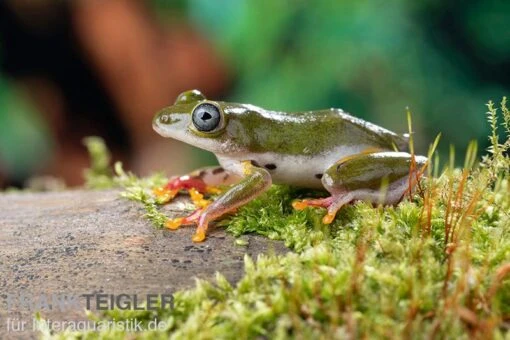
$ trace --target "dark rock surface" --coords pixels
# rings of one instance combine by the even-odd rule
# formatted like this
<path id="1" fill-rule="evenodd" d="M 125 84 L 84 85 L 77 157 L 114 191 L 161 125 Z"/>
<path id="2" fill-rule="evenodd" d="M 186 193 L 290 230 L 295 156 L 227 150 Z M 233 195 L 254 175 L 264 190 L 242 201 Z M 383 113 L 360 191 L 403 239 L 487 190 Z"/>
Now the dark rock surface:
<path id="1" fill-rule="evenodd" d="M 79 190 L 53 193 L 12 193 L 0 195 L 0 338 L 19 338 L 36 337 L 32 330 L 33 308 L 21 305 L 19 295 L 28 296 L 28 301 L 37 303 L 42 294 L 46 297 L 102 293 L 115 295 L 124 294 L 134 294 L 143 300 L 147 294 L 168 294 L 180 289 L 193 287 L 195 277 L 212 278 L 217 270 L 235 283 L 243 274 L 243 257 L 245 253 L 252 255 L 267 252 L 283 253 L 287 250 L 281 243 L 250 235 L 245 238 L 250 242 L 248 246 L 235 245 L 234 238 L 226 234 L 222 228 L 212 228 L 205 242 L 196 245 L 190 241 L 194 228 L 183 228 L 177 231 L 159 230 L 143 217 L 144 211 L 140 204 L 120 198 L 117 191 L 86 191 Z M 62 311 L 57 309 L 41 311 L 42 318 L 60 321 L 71 320 L 85 320 L 85 298 L 80 298 L 80 308 Z M 181 200 L 164 208 L 168 215 L 181 215 L 185 203 Z M 26 321 L 23 332 L 14 332 L 11 327 Z"/>

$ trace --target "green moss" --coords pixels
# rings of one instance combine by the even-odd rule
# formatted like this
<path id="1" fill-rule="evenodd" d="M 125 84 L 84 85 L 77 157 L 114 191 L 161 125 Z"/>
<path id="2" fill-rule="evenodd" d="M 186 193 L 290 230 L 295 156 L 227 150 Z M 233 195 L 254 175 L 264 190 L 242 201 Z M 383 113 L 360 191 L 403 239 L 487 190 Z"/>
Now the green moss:
<path id="1" fill-rule="evenodd" d="M 113 173 L 110 166 L 111 159 L 111 155 L 104 142 L 101 138 L 93 136 L 82 139 L 83 143 L 87 149 L 89 153 L 91 161 L 90 169 L 85 170 L 84 174 L 86 187 L 93 189 L 104 189 L 112 187 L 114 184 L 113 177 Z"/>
<path id="2" fill-rule="evenodd" d="M 245 256 L 245 276 L 233 287 L 220 273 L 213 282 L 198 280 L 195 288 L 175 293 L 175 310 L 142 311 L 110 311 L 100 318 L 120 320 L 136 317 L 147 322 L 154 318 L 167 322 L 168 327 L 165 331 L 138 333 L 137 337 L 151 339 L 166 338 L 179 339 L 202 338 L 338 338 L 349 337 L 390 338 L 401 337 L 424 338 L 432 337 L 447 338 L 493 337 L 501 339 L 508 336 L 510 311 L 510 161 L 508 155 L 510 148 L 509 114 L 503 102 L 503 123 L 497 120 L 498 115 L 493 105 L 489 105 L 489 120 L 493 129 L 491 150 L 478 166 L 474 166 L 475 144 L 470 147 L 464 169 L 447 168 L 438 175 L 422 180 L 416 193 L 395 207 L 373 207 L 365 203 L 357 203 L 344 208 L 331 226 L 321 224 L 322 210 L 309 208 L 303 211 L 293 211 L 290 204 L 293 199 L 312 194 L 283 186 L 274 186 L 264 195 L 239 209 L 237 214 L 221 222 L 229 232 L 237 236 L 252 232 L 283 242 L 294 251 L 284 256 L 259 255 L 255 262 Z M 159 226 L 165 221 L 148 191 L 151 185 L 163 182 L 162 178 L 139 179 L 124 173 L 119 167 L 113 182 L 126 188 L 124 196 L 142 202 L 147 209 L 148 216 Z M 123 330 L 109 330 L 98 333 L 60 333 L 57 338 L 98 339 L 103 338 L 125 338 Z M 496 131 L 503 126 L 504 138 Z M 437 168 L 429 173 L 440 173 Z"/>

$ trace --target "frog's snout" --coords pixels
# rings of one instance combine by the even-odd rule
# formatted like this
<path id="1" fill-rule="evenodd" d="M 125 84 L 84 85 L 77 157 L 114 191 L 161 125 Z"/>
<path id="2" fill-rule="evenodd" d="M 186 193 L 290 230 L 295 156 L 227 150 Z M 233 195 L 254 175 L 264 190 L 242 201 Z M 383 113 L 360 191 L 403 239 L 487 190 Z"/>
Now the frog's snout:
<path id="1" fill-rule="evenodd" d="M 183 113 L 169 112 L 169 110 L 163 110 L 154 117 L 152 124 L 155 131 L 159 134 L 165 137 L 174 137 L 176 133 L 187 128 L 187 126 L 189 123 L 189 114 Z"/>
<path id="2" fill-rule="evenodd" d="M 163 135 L 164 129 L 163 130 L 163 125 L 167 122 L 169 118 L 167 113 L 161 112 L 156 115 L 153 120 L 152 123 L 153 128 L 158 134 Z"/>
<path id="3" fill-rule="evenodd" d="M 159 134 L 161 135 L 162 133 L 162 129 L 160 127 L 160 118 L 158 114 L 157 116 L 155 116 L 152 122 L 152 124 L 153 130 L 154 130 Z"/>

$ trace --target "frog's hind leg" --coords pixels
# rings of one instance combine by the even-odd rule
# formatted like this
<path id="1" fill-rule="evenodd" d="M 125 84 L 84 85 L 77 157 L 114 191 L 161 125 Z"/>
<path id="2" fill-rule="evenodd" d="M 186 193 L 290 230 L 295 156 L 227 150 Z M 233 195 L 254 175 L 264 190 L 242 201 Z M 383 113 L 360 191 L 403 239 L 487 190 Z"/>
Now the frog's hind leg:
<path id="1" fill-rule="evenodd" d="M 370 202 L 376 204 L 395 205 L 400 202 L 409 188 L 408 176 L 399 179 L 384 188 L 382 182 L 380 188 L 362 188 L 349 192 L 333 192 L 331 196 L 325 199 L 330 199 L 330 204 L 326 206 L 327 212 L 322 221 L 325 224 L 330 224 L 335 218 L 338 211 L 345 205 L 353 201 L 361 201 Z"/>
<path id="2" fill-rule="evenodd" d="M 188 191 L 192 200 L 196 206 L 205 207 L 209 202 L 203 198 L 203 194 L 216 194 L 222 191 L 220 187 L 230 185 L 239 181 L 239 177 L 226 171 L 220 166 L 210 167 L 200 169 L 179 177 L 172 178 L 165 186 L 153 189 L 153 191 L 159 203 L 162 204 L 169 202 L 182 190 Z"/>
<path id="3" fill-rule="evenodd" d="M 323 223 L 328 224 L 332 222 L 340 208 L 351 201 L 360 200 L 380 204 L 396 204 L 402 199 L 406 192 L 416 184 L 427 163 L 427 158 L 420 156 L 415 156 L 402 152 L 375 152 L 355 155 L 342 159 L 327 169 L 322 178 L 322 185 L 332 196 L 321 200 L 305 200 L 301 202 L 296 202 L 292 205 L 297 209 L 303 209 L 307 206 L 320 206 L 328 209 L 323 219 Z"/>

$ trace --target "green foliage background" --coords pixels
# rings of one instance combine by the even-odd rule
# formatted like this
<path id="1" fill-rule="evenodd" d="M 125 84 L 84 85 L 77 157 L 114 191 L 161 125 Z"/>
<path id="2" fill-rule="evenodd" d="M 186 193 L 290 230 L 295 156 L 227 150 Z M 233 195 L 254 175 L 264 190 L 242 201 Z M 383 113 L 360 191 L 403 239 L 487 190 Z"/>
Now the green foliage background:
<path id="1" fill-rule="evenodd" d="M 222 99 L 251 103 L 272 109 L 299 110 L 338 107 L 398 132 L 406 132 L 405 111 L 408 106 L 413 113 L 418 150 L 421 154 L 440 131 L 443 137 L 439 152 L 444 156 L 451 143 L 462 154 L 469 140 L 477 139 L 483 151 L 488 144 L 480 108 L 490 99 L 496 100 L 510 92 L 510 29 L 510 2 L 503 0 L 473 0 L 464 2 L 431 0 L 421 1 L 396 0 L 390 2 L 379 0 L 362 1 L 244 0 L 148 0 L 159 21 L 170 26 L 177 22 L 188 21 L 211 40 L 230 68 L 234 80 Z M 51 155 L 51 143 L 45 125 L 27 105 L 25 97 L 13 93 L 10 81 L 0 74 L 0 123 L 2 127 L 0 154 L 10 173 L 18 173 L 21 178 L 37 167 L 37 163 Z M 14 152 L 12 146 L 30 145 L 39 147 Z"/>
<path id="2" fill-rule="evenodd" d="M 171 21 L 177 12 L 187 16 L 221 51 L 236 75 L 235 82 L 228 96 L 228 100 L 253 103 L 264 107 L 285 110 L 300 110 L 330 107 L 339 107 L 396 131 L 405 131 L 405 110 L 408 106 L 413 113 L 418 145 L 422 152 L 438 132 L 443 132 L 442 153 L 453 143 L 462 153 L 469 140 L 478 139 L 483 147 L 488 145 L 486 139 L 487 132 L 480 109 L 489 99 L 497 99 L 509 92 L 510 82 L 504 71 L 510 64 L 510 2 L 497 0 L 464 2 L 460 4 L 453 1 L 346 1 L 196 0 L 180 1 L 178 6 L 170 7 L 166 1 L 154 0 L 154 4 L 164 20 Z"/>

